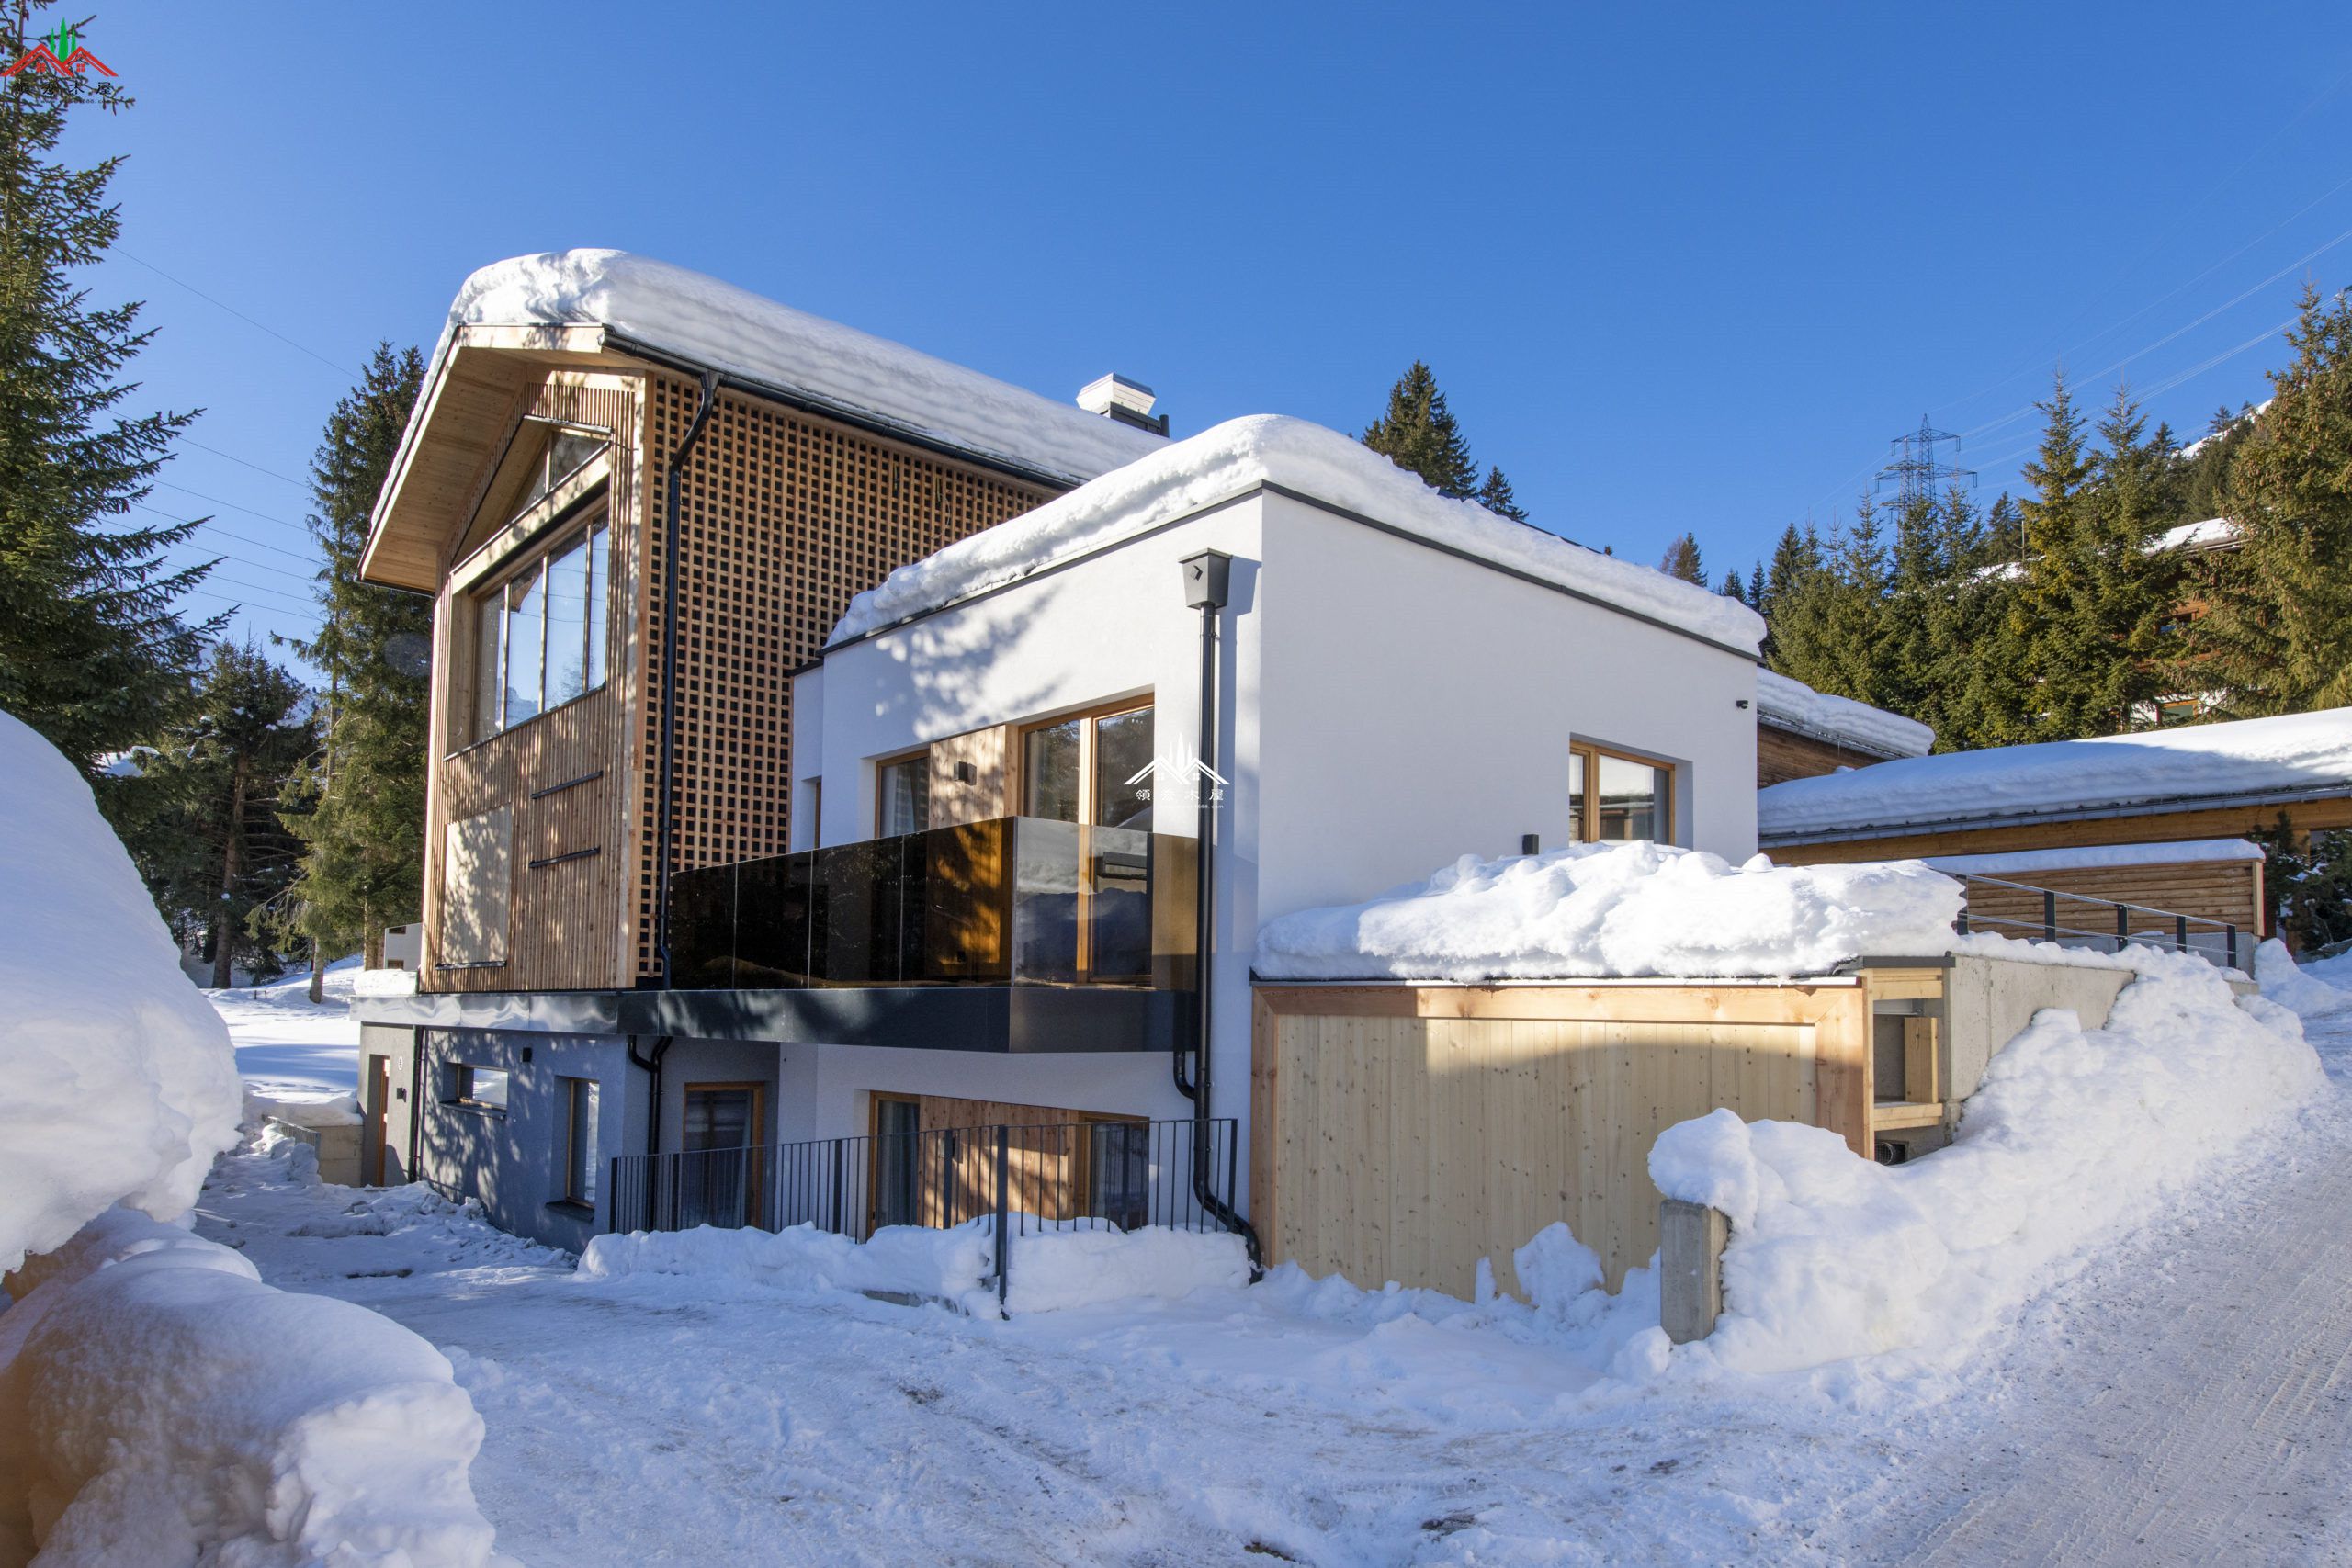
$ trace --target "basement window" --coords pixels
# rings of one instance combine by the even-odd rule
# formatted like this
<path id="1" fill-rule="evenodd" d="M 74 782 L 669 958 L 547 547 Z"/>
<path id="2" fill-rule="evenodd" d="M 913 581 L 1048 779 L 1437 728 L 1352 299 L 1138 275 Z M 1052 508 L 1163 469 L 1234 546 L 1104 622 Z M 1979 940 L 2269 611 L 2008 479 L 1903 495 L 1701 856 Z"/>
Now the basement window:
<path id="1" fill-rule="evenodd" d="M 571 529 L 469 601 L 474 620 L 470 742 L 486 739 L 605 685 L 608 677 L 610 552 L 608 522 L 600 509 L 583 526 Z"/>
<path id="2" fill-rule="evenodd" d="M 495 1111 L 503 1113 L 508 1108 L 509 1071 L 459 1063 L 451 1065 L 451 1088 L 450 1103 L 478 1109 Z"/>

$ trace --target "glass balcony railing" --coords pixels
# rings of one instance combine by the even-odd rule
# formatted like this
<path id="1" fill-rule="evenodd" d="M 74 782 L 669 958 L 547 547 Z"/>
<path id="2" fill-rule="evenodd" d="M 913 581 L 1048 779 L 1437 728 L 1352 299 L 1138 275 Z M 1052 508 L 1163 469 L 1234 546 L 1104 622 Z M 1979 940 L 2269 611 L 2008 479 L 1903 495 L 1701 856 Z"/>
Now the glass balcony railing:
<path id="1" fill-rule="evenodd" d="M 1084 985 L 1178 989 L 1192 986 L 1194 956 L 1195 840 L 1135 830 L 1016 817 L 944 828 L 677 874 L 673 880 L 672 957 L 678 988 L 797 988 L 836 987 Z"/>

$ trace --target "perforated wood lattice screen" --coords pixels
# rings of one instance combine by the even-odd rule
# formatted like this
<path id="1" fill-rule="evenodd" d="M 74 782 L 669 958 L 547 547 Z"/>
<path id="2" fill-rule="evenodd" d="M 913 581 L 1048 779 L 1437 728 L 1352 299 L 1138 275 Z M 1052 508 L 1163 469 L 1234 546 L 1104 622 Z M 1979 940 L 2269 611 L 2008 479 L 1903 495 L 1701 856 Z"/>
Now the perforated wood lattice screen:
<path id="1" fill-rule="evenodd" d="M 773 406 L 722 393 L 685 468 L 682 491 L 676 777 L 677 867 L 695 868 L 784 852 L 788 843 L 790 716 L 789 671 L 813 659 L 852 595 L 876 583 L 891 570 L 1034 507 L 1053 493 L 881 442 Z M 699 393 L 693 384 L 657 378 L 650 391 L 645 704 L 640 709 L 645 774 L 639 837 L 637 974 L 659 974 L 654 946 L 664 531 L 665 462 L 689 427 Z"/>

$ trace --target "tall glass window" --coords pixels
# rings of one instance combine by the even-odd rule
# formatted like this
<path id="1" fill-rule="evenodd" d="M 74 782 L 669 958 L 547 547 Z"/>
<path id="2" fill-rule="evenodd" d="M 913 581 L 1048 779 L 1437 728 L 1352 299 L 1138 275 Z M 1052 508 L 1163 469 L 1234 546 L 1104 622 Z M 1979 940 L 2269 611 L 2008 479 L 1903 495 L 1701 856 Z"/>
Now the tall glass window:
<path id="1" fill-rule="evenodd" d="M 598 1145 L 599 1088 L 595 1080 L 581 1078 L 563 1079 L 568 1097 L 566 1184 L 565 1196 L 569 1201 L 592 1205 L 596 1202 L 601 1161 Z"/>
<path id="2" fill-rule="evenodd" d="M 1071 822 L 1080 821 L 1082 779 L 1081 754 L 1086 719 L 1074 718 L 1031 729 L 1023 738 L 1023 816 Z"/>
<path id="3" fill-rule="evenodd" d="M 878 834 L 885 837 L 927 830 L 930 761 L 928 751 L 877 764 Z"/>
<path id="4" fill-rule="evenodd" d="M 1103 716 L 1095 721 L 1095 774 L 1092 819 L 1097 826 L 1149 829 L 1153 777 L 1145 772 L 1154 762 L 1154 716 L 1152 708 L 1147 707 Z"/>
<path id="5" fill-rule="evenodd" d="M 469 740 L 480 741 L 601 687 L 608 678 L 610 540 L 608 526 L 600 516 L 582 531 L 573 532 L 473 601 L 475 665 Z"/>

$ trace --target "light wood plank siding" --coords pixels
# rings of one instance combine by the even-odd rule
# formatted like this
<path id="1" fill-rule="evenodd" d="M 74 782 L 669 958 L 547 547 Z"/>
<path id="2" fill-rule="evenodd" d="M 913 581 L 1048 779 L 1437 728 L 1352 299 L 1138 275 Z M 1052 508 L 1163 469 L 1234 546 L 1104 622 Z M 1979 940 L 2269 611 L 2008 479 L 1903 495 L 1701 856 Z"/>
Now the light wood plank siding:
<path id="1" fill-rule="evenodd" d="M 2250 939 L 2260 930 L 2263 863 L 2257 860 L 1987 874 L 2005 881 L 2233 923 Z M 1983 923 L 1993 919 L 2022 921 L 2038 926 L 2042 919 L 2041 900 L 2036 893 L 1970 883 L 1967 908 L 1982 930 L 2010 936 L 2031 935 L 2012 926 Z M 2057 924 L 2104 931 L 2111 928 L 2111 914 L 2061 898 L 2056 906 Z M 2162 922 L 2144 915 L 2133 916 L 2133 931 L 2161 931 Z M 2209 930 L 2191 928 L 2199 940 L 2211 939 Z"/>
<path id="2" fill-rule="evenodd" d="M 1647 1174 L 1648 1151 L 1664 1127 L 1726 1105 L 1747 1119 L 1794 1119 L 1836 1130 L 1858 1154 L 1870 1148 L 1870 992 L 1865 983 L 1739 986 L 1686 982 L 1632 986 L 1259 987 L 1255 1005 L 1250 1212 L 1272 1261 L 1290 1261 L 1374 1289 L 1391 1280 L 1470 1295 L 1481 1258 L 1492 1262 L 1498 1289 L 1517 1289 L 1510 1254 L 1546 1224 L 1562 1220 L 1600 1256 L 1611 1288 L 1656 1249 L 1658 1195 Z"/>
<path id="3" fill-rule="evenodd" d="M 641 594 L 643 494 L 639 386 L 634 378 L 563 373 L 548 379 L 529 401 L 528 413 L 613 431 L 607 500 L 611 563 L 606 685 L 485 741 L 458 750 L 472 674 L 472 637 L 444 563 L 435 630 L 434 745 L 445 755 L 429 785 L 424 923 L 427 953 L 419 984 L 428 991 L 586 988 L 622 985 L 634 940 L 633 911 L 625 897 L 632 857 L 627 836 L 637 770 L 628 752 L 632 731 L 622 720 L 640 687 L 641 643 L 626 606 Z M 446 967 L 433 949 L 440 926 L 445 824 L 503 807 L 514 812 L 512 885 L 505 962 L 498 966 Z M 481 530 L 479 523 L 458 531 L 458 547 Z"/>

